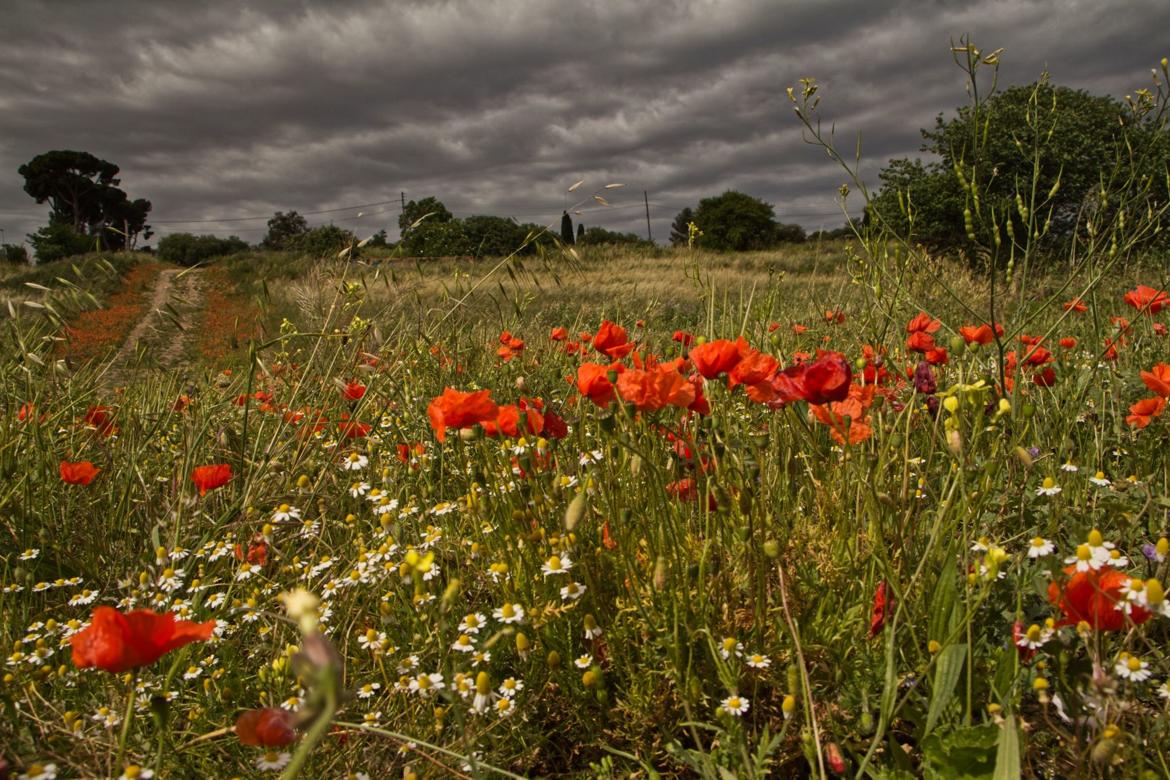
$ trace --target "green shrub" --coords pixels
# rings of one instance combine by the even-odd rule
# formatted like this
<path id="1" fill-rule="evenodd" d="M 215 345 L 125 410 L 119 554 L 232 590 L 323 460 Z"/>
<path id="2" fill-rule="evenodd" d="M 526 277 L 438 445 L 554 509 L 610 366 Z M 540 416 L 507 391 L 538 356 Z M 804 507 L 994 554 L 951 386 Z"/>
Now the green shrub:
<path id="1" fill-rule="evenodd" d="M 157 252 L 159 259 L 185 266 L 192 266 L 235 253 L 246 251 L 249 247 L 247 243 L 235 236 L 224 238 L 208 235 L 199 236 L 188 233 L 175 233 L 164 237 L 159 241 Z"/>

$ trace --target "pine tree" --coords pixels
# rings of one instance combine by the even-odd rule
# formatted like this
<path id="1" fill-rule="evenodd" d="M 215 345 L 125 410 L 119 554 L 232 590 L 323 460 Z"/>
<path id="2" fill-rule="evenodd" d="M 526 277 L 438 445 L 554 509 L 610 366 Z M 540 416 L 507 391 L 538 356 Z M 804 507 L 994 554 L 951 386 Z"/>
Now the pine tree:
<path id="1" fill-rule="evenodd" d="M 561 222 L 561 238 L 563 243 L 567 245 L 572 245 L 575 243 L 573 225 L 570 215 L 564 210 Z"/>

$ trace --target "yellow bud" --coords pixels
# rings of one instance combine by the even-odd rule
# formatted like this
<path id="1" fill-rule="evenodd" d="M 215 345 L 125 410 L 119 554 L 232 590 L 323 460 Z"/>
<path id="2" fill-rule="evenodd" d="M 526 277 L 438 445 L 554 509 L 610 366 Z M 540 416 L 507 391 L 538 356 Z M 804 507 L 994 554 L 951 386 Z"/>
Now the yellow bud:
<path id="1" fill-rule="evenodd" d="M 1000 705 L 994 702 L 988 704 L 987 709 L 988 712 L 993 715 L 998 714 L 1002 709 Z"/>
<path id="2" fill-rule="evenodd" d="M 1032 686 L 1035 691 L 1044 691 L 1049 688 L 1049 684 L 1046 678 L 1042 677 L 1038 677 L 1033 681 Z"/>
<path id="3" fill-rule="evenodd" d="M 1104 541 L 1103 537 L 1100 531 L 1094 528 L 1089 534 L 1087 540 L 1088 544 L 1093 547 L 1099 547 L 1103 545 Z"/>
<path id="4" fill-rule="evenodd" d="M 944 409 L 952 414 L 956 413 L 959 407 L 959 401 L 957 397 L 953 396 L 949 396 L 944 400 L 943 405 Z"/>
<path id="5" fill-rule="evenodd" d="M 311 483 L 308 475 L 303 474 L 298 477 L 296 484 L 298 488 L 304 489 L 309 487 Z"/>
<path id="6" fill-rule="evenodd" d="M 1163 587 L 1159 580 L 1151 578 L 1145 582 L 1146 600 L 1150 607 L 1156 607 L 1164 601 L 1165 596 Z"/>
<path id="7" fill-rule="evenodd" d="M 928 651 L 931 655 L 937 654 L 941 649 L 941 644 L 936 640 L 930 640 L 927 647 Z"/>
<path id="8" fill-rule="evenodd" d="M 523 631 L 516 634 L 515 642 L 517 651 L 522 654 L 527 653 L 531 647 L 529 638 L 527 636 Z"/>
<path id="9" fill-rule="evenodd" d="M 491 691 L 491 683 L 490 678 L 487 672 L 483 671 L 478 673 L 476 680 L 476 690 L 478 694 L 485 695 L 489 694 Z"/>
<path id="10" fill-rule="evenodd" d="M 784 697 L 782 704 L 782 713 L 785 718 L 789 718 L 796 711 L 796 700 L 794 696 L 789 694 Z"/>

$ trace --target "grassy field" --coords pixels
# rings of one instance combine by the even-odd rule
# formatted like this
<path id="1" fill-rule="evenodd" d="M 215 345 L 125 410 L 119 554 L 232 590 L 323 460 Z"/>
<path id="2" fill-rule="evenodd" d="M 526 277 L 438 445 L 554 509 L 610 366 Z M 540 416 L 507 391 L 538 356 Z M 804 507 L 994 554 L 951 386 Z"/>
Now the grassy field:
<path id="1" fill-rule="evenodd" d="M 7 539 L 0 565 L 0 638 L 9 648 L 1 687 L 0 758 L 28 777 L 60 777 L 397 776 L 982 776 L 1165 775 L 1166 623 L 1167 485 L 1165 400 L 1170 392 L 1160 266 L 1147 260 L 1053 269 L 997 290 L 965 267 L 918 251 L 896 253 L 876 274 L 873 248 L 837 243 L 742 255 L 599 251 L 511 261 L 314 261 L 277 254 L 243 255 L 170 277 L 172 313 L 152 313 L 144 268 L 161 278 L 179 269 L 112 257 L 109 273 L 82 273 L 92 300 L 54 280 L 67 268 L 6 273 L 0 284 L 14 301 L 0 373 L 0 526 Z M 112 339 L 103 355 L 76 353 L 85 301 L 133 307 L 109 332 L 125 336 L 141 318 L 155 318 L 138 351 Z M 98 607 L 153 610 L 195 623 L 176 641 L 168 617 L 123 624 Z M 994 302 L 1003 332 L 966 344 Z"/>

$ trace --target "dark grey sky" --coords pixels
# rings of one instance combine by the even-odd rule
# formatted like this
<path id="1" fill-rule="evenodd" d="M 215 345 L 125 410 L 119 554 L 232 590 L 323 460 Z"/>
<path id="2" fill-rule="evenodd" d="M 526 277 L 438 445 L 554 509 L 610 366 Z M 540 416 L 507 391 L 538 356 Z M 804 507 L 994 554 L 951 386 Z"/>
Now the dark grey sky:
<path id="1" fill-rule="evenodd" d="M 868 179 L 890 157 L 916 154 L 920 128 L 966 101 L 963 74 L 951 61 L 950 40 L 968 32 L 985 51 L 1004 46 L 1001 84 L 1032 82 L 1047 65 L 1055 83 L 1118 96 L 1149 84 L 1149 69 L 1170 52 L 1168 0 L 928 0 L 892 2 L 877 0 L 657 0 L 653 2 L 498 0 L 367 2 L 35 2 L 4 0 L 0 69 L 0 228 L 11 243 L 45 222 L 48 208 L 27 197 L 16 169 L 38 153 L 60 148 L 85 150 L 121 166 L 123 189 L 152 201 L 155 231 L 231 232 L 257 242 L 274 210 L 317 211 L 435 194 L 460 216 L 481 212 L 540 222 L 557 221 L 562 207 L 612 181 L 627 187 L 609 193 L 613 209 L 585 205 L 585 224 L 645 232 L 642 191 L 649 190 L 654 237 L 663 240 L 678 209 L 733 187 L 774 203 L 779 219 L 815 228 L 842 224 L 835 191 L 844 178 L 822 152 L 804 144 L 784 90 L 805 75 L 819 79 L 823 116 L 850 150 L 860 132 Z M 384 226 L 397 235 L 394 203 L 309 217 L 314 224 L 332 220 L 365 236 Z M 587 182 L 573 197 L 563 194 L 579 178 Z M 220 218 L 261 217 L 229 224 Z"/>

